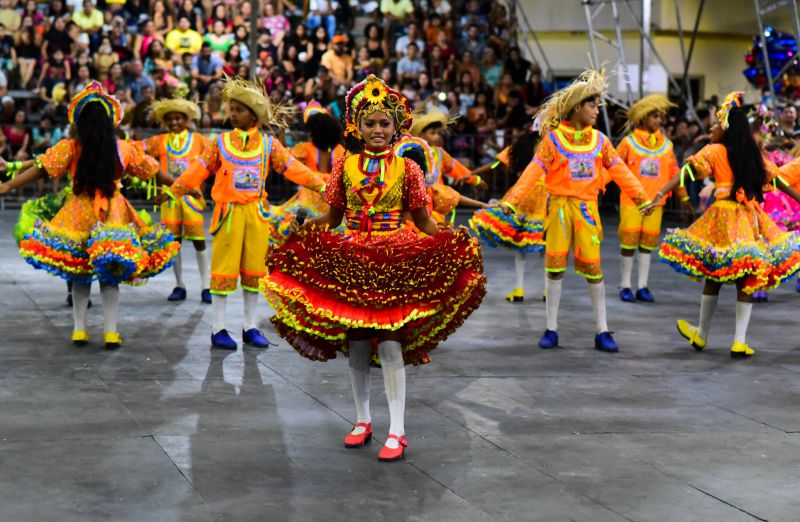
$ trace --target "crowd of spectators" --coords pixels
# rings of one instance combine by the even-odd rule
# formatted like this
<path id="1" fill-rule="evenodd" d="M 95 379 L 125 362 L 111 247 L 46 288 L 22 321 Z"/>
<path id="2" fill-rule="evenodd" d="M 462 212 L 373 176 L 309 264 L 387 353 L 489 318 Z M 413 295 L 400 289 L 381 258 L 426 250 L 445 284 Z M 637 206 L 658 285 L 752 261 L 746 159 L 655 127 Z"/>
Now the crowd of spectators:
<path id="1" fill-rule="evenodd" d="M 252 71 L 274 99 L 300 108 L 313 98 L 339 115 L 342 98 L 351 85 L 371 74 L 377 74 L 406 95 L 418 107 L 434 107 L 459 116 L 448 146 L 456 157 L 462 156 L 473 165 L 489 159 L 520 130 L 530 126 L 531 116 L 548 94 L 538 65 L 525 59 L 515 43 L 517 28 L 502 2 L 471 0 L 382 0 L 373 2 L 304 0 L 111 0 L 0 0 L 0 89 L 4 143 L 13 158 L 22 159 L 40 152 L 65 133 L 66 108 L 72 95 L 94 79 L 119 98 L 127 110 L 124 125 L 141 133 L 155 126 L 148 107 L 156 99 L 177 94 L 198 101 L 203 109 L 202 128 L 226 128 L 225 106 L 221 101 L 221 81 L 225 75 L 249 76 Z M 26 118 L 42 118 L 34 133 Z M 254 26 L 252 9 L 258 4 Z"/>

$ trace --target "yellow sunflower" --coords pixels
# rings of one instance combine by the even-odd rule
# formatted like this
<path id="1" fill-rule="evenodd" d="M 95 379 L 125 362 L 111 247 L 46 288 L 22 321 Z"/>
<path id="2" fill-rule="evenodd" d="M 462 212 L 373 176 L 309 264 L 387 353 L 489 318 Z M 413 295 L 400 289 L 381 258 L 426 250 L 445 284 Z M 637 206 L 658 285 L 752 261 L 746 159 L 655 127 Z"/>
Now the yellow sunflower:
<path id="1" fill-rule="evenodd" d="M 366 98 L 370 104 L 380 104 L 383 102 L 387 95 L 384 84 L 379 80 L 372 80 L 365 85 L 364 92 Z"/>
<path id="2" fill-rule="evenodd" d="M 345 134 L 352 135 L 358 135 L 358 130 L 355 124 L 353 123 L 347 123 L 345 131 Z"/>

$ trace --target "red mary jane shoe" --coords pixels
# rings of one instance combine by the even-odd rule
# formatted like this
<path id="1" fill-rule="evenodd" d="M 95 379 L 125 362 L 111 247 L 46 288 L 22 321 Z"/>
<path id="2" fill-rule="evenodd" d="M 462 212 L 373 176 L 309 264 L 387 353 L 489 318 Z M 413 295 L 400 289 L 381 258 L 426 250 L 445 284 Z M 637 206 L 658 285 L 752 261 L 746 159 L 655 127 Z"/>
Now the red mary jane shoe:
<path id="1" fill-rule="evenodd" d="M 358 423 L 353 427 L 353 431 L 360 427 L 364 429 L 363 433 L 356 435 L 352 434 L 352 430 L 345 438 L 345 446 L 348 448 L 359 448 L 369 443 L 372 437 L 372 428 L 371 423 Z"/>
<path id="2" fill-rule="evenodd" d="M 378 455 L 379 461 L 386 462 L 398 461 L 404 458 L 404 451 L 408 444 L 404 436 L 400 436 L 392 434 L 388 434 L 388 439 L 393 439 L 397 440 L 399 444 L 397 448 L 389 448 L 385 444 Z"/>

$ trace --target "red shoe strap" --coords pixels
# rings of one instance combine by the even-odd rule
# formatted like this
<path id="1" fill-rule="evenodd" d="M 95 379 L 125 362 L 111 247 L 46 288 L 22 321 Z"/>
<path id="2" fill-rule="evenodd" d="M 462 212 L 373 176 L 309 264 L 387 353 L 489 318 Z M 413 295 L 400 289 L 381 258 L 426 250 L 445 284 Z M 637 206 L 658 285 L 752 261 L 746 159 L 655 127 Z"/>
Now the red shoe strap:
<path id="1" fill-rule="evenodd" d="M 400 445 L 404 447 L 408 447 L 408 443 L 402 434 L 401 436 L 400 436 L 392 434 L 389 434 L 387 438 L 389 439 L 393 439 L 397 440 Z"/>
<path id="2" fill-rule="evenodd" d="M 369 430 L 371 430 L 371 422 L 369 423 L 365 423 L 361 422 L 363 423 L 358 423 L 352 427 L 354 429 L 358 427 L 363 427 Z"/>

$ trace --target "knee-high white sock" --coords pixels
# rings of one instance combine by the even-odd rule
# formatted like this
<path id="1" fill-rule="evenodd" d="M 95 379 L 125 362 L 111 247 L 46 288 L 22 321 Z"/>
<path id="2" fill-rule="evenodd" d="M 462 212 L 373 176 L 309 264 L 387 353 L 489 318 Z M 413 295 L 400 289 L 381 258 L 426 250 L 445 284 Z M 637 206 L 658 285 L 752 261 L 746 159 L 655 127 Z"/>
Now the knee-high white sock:
<path id="1" fill-rule="evenodd" d="M 746 334 L 752 310 L 752 303 L 742 302 L 737 301 L 736 306 L 736 316 L 734 342 L 746 343 Z"/>
<path id="2" fill-rule="evenodd" d="M 516 288 L 524 289 L 524 280 L 526 261 L 526 255 L 521 252 L 515 252 L 515 261 L 516 283 Z"/>
<path id="3" fill-rule="evenodd" d="M 212 301 L 212 311 L 213 315 L 212 324 L 212 333 L 217 333 L 225 328 L 225 313 L 227 297 L 226 295 L 214 295 Z"/>
<path id="4" fill-rule="evenodd" d="M 259 295 L 257 292 L 243 291 L 244 307 L 244 320 L 243 327 L 245 331 L 257 327 L 256 318 L 256 311 Z"/>
<path id="5" fill-rule="evenodd" d="M 74 330 L 85 331 L 87 330 L 87 311 L 90 294 L 91 285 L 75 283 L 72 284 L 73 307 Z"/>
<path id="6" fill-rule="evenodd" d="M 104 320 L 104 332 L 117 332 L 117 325 L 119 302 L 119 285 L 101 285 L 101 297 L 103 306 Z"/>
<path id="7" fill-rule="evenodd" d="M 589 284 L 589 290 L 593 307 L 593 310 L 596 322 L 596 333 L 608 332 L 608 328 L 606 318 L 605 286 L 603 282 L 593 284 Z"/>
<path id="8" fill-rule="evenodd" d="M 699 322 L 698 327 L 698 333 L 701 338 L 707 339 L 711 320 L 716 308 L 718 299 L 718 295 L 705 295 L 704 293 L 701 297 Z"/>
<path id="9" fill-rule="evenodd" d="M 620 273 L 621 277 L 620 284 L 620 288 L 631 288 L 631 278 L 633 266 L 633 256 L 628 256 L 620 255 Z"/>
<path id="10" fill-rule="evenodd" d="M 173 269 L 175 276 L 176 286 L 182 288 L 186 288 L 182 276 L 183 276 L 182 265 L 182 249 L 181 247 L 175 257 L 175 261 L 173 265 Z"/>
<path id="11" fill-rule="evenodd" d="M 207 254 L 207 250 L 195 250 L 196 258 L 201 281 L 201 289 L 210 289 L 210 274 Z"/>
<path id="12" fill-rule="evenodd" d="M 383 341 L 378 346 L 379 356 L 381 360 L 382 370 L 390 415 L 390 425 L 389 434 L 404 435 L 404 422 L 406 387 L 406 377 L 401 344 L 396 341 Z M 398 447 L 397 440 L 389 439 L 386 444 L 391 448 Z"/>
<path id="13" fill-rule="evenodd" d="M 349 366 L 352 388 L 356 411 L 357 420 L 356 423 L 367 423 L 371 422 L 370 408 L 369 404 L 370 400 L 370 384 L 369 367 L 371 351 L 371 340 L 348 340 L 349 354 Z"/>
<path id="14" fill-rule="evenodd" d="M 647 253 L 640 251 L 638 255 L 638 289 L 647 288 L 648 284 L 649 274 L 651 263 L 651 253 L 647 252 Z"/>
<path id="15" fill-rule="evenodd" d="M 548 330 L 557 331 L 558 327 L 558 312 L 560 301 L 562 282 L 562 280 L 554 280 L 547 278 L 545 283 L 546 299 L 546 322 Z"/>

